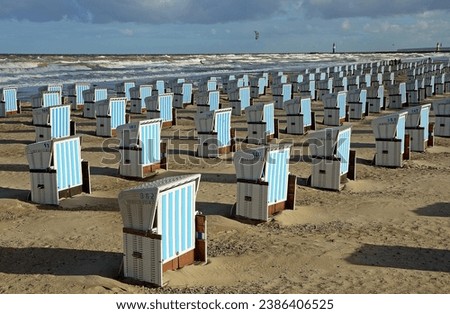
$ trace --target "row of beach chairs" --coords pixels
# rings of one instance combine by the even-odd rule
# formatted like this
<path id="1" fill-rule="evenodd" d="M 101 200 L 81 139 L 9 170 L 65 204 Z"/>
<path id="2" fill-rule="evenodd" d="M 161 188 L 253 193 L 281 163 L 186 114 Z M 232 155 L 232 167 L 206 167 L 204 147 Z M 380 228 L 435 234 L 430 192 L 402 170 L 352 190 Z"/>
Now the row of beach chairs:
<path id="1" fill-rule="evenodd" d="M 401 167 L 412 151 L 422 152 L 433 143 L 433 136 L 450 136 L 450 101 L 444 100 L 420 105 L 426 98 L 450 91 L 446 85 L 446 67 L 425 62 L 392 66 L 382 63 L 322 69 L 289 76 L 279 72 L 254 77 L 246 75 L 218 79 L 214 78 L 198 82 L 197 95 L 192 92 L 192 84 L 179 79 L 167 85 L 162 81 L 149 85 L 117 84 L 114 92 L 84 84 L 74 84 L 64 102 L 62 89 L 52 88 L 41 89 L 38 96 L 32 98 L 33 122 L 36 128 L 36 142 L 25 147 L 30 168 L 31 201 L 44 204 L 58 204 L 61 198 L 91 192 L 89 163 L 81 158 L 81 141 L 70 121 L 71 110 L 82 110 L 85 118 L 96 118 L 97 136 L 117 136 L 120 140 L 121 161 L 118 174 L 128 177 L 144 178 L 158 169 L 167 169 L 167 146 L 161 139 L 162 127 L 173 125 L 176 120 L 173 109 L 181 110 L 188 104 L 196 103 L 195 126 L 199 143 L 196 154 L 200 157 L 215 157 L 232 152 L 237 181 L 236 216 L 267 222 L 274 213 L 295 207 L 297 177 L 289 171 L 292 144 L 272 141 L 278 134 L 275 110 L 283 108 L 286 118 L 286 134 L 307 135 L 312 167 L 309 182 L 312 187 L 340 191 L 344 177 L 353 180 L 356 176 L 356 154 L 350 149 L 352 125 L 345 123 L 353 119 L 362 119 L 370 113 L 380 113 L 387 108 L 397 111 L 377 116 L 372 122 L 376 145 L 375 166 Z M 195 174 L 160 179 L 120 192 L 119 203 L 123 220 L 124 275 L 158 285 L 163 285 L 163 273 L 199 261 L 207 261 L 206 218 L 195 210 L 195 201 L 201 175 Z M 429 85 L 417 88 L 418 102 L 408 102 L 407 83 L 397 81 L 397 74 L 407 72 L 409 83 L 421 76 L 435 76 L 434 83 L 444 85 L 427 91 Z M 232 128 L 232 117 L 245 113 L 247 124 L 247 147 L 236 151 L 235 132 Z M 313 101 L 322 102 L 325 128 L 315 131 L 315 117 L 311 109 Z M 4 88 L 2 102 L 10 106 L 19 102 Z M 128 121 L 127 112 L 147 115 L 145 119 Z M 259 96 L 266 95 L 268 87 L 272 92 L 272 101 L 258 103 Z M 221 104 L 221 97 L 227 97 L 230 105 L 225 109 Z M 430 123 L 430 110 L 435 112 L 435 124 Z M 10 110 L 17 112 L 17 107 Z"/>

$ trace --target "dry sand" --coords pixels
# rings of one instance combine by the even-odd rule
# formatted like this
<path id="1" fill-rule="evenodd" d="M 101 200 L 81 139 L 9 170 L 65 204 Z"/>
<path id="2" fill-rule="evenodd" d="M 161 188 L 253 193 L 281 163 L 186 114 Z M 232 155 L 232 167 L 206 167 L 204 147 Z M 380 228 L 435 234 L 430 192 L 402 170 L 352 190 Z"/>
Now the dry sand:
<path id="1" fill-rule="evenodd" d="M 306 186 L 306 181 L 311 172 L 311 163 L 299 160 L 307 150 L 302 145 L 306 137 L 281 134 L 281 139 L 291 139 L 295 141 L 290 172 L 298 176 L 296 211 L 283 211 L 267 223 L 253 223 L 236 219 L 231 215 L 236 196 L 236 185 L 231 153 L 218 159 L 202 159 L 195 157 L 194 105 L 179 111 L 178 125 L 163 131 L 163 138 L 170 141 L 169 171 L 159 173 L 156 177 L 185 173 L 202 173 L 202 178 L 197 199 L 197 208 L 208 215 L 208 244 L 209 256 L 207 265 L 193 265 L 164 274 L 165 287 L 157 289 L 135 284 L 119 276 L 122 254 L 122 223 L 116 196 L 122 189 L 138 185 L 139 181 L 120 178 L 114 152 L 118 140 L 95 137 L 95 120 L 83 119 L 80 112 L 71 113 L 82 139 L 82 158 L 90 162 L 93 193 L 62 200 L 59 207 L 33 204 L 27 200 L 30 188 L 28 166 L 24 152 L 26 145 L 34 142 L 34 128 L 31 124 L 31 108 L 25 104 L 22 114 L 0 119 L 0 293 L 315 293 L 450 293 L 450 138 L 436 138 L 434 147 L 429 148 L 426 153 L 412 153 L 412 158 L 400 169 L 377 168 L 371 164 L 375 151 L 375 141 L 369 122 L 380 114 L 372 114 L 363 121 L 352 121 L 352 148 L 357 151 L 357 180 L 347 183 L 341 192 L 323 191 Z M 239 140 L 244 140 L 246 133 L 245 116 L 233 118 L 233 127 L 237 127 Z M 323 116 L 320 102 L 313 102 L 319 123 Z M 284 128 L 285 116 L 283 111 L 277 109 L 276 114 Z M 144 119 L 145 115 L 132 115 L 132 120 Z M 270 93 L 260 100 L 271 101 Z"/>

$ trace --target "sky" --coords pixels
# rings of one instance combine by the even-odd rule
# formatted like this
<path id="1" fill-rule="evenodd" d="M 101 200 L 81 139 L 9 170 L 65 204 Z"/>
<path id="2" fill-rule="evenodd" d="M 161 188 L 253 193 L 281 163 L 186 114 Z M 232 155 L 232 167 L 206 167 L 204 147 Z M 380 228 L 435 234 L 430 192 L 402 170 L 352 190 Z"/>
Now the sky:
<path id="1" fill-rule="evenodd" d="M 437 42 L 444 47 L 450 47 L 450 0 L 244 0 L 21 0 L 0 0 L 0 53 L 109 54 L 167 54 L 190 53 L 271 53 L 313 52 L 331 52 L 334 42 L 337 52 L 376 51 L 391 51 L 408 48 L 436 47 Z M 255 31 L 259 31 L 259 38 L 255 39 Z"/>

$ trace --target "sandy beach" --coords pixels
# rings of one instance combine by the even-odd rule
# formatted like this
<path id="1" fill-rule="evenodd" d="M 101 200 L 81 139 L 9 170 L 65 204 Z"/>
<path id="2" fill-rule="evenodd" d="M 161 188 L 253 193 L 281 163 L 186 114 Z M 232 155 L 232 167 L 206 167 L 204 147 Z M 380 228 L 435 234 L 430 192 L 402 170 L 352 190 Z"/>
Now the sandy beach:
<path id="1" fill-rule="evenodd" d="M 35 204 L 27 200 L 30 190 L 30 176 L 24 148 L 35 141 L 30 104 L 24 103 L 22 113 L 0 119 L 0 293 L 293 293 L 432 293 L 450 293 L 450 138 L 435 138 L 435 145 L 423 153 L 411 153 L 411 159 L 401 168 L 394 169 L 374 166 L 375 140 L 370 123 L 375 117 L 395 111 L 387 110 L 379 114 L 371 114 L 362 121 L 352 121 L 351 147 L 357 154 L 357 180 L 347 182 L 341 192 L 323 191 L 306 186 L 306 182 L 311 172 L 311 163 L 301 157 L 308 153 L 303 144 L 308 136 L 281 134 L 278 141 L 291 139 L 294 143 L 291 158 L 290 173 L 297 175 L 296 210 L 285 210 L 264 224 L 236 219 L 233 215 L 233 206 L 236 201 L 236 179 L 231 153 L 216 159 L 203 159 L 195 156 L 196 135 L 194 121 L 195 105 L 179 110 L 177 125 L 163 130 L 163 138 L 169 142 L 169 171 L 162 171 L 147 180 L 184 173 L 202 173 L 196 208 L 208 216 L 208 261 L 206 265 L 193 265 L 164 274 L 165 286 L 157 289 L 135 283 L 120 276 L 122 253 L 122 221 L 116 196 L 121 190 L 138 185 L 143 182 L 119 177 L 116 149 L 118 139 L 107 139 L 95 136 L 95 120 L 83 118 L 80 111 L 72 111 L 72 120 L 76 121 L 78 134 L 82 134 L 82 158 L 91 164 L 92 195 L 83 194 L 61 201 L 60 207 Z M 246 136 L 246 119 L 233 116 L 232 127 L 237 128 L 238 148 Z M 322 128 L 323 109 L 321 101 L 313 101 L 319 128 Z M 285 111 L 275 110 L 282 131 L 286 124 Z M 272 98 L 270 90 L 257 102 L 270 102 Z M 131 114 L 131 121 L 144 119 L 145 115 Z M 449 95 L 427 98 L 426 103 Z"/>

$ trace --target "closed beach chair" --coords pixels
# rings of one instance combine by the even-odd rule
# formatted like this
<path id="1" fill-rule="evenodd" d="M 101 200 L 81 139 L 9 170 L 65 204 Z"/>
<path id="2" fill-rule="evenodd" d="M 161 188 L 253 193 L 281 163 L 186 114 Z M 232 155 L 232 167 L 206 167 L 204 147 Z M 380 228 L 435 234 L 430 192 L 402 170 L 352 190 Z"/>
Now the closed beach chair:
<path id="1" fill-rule="evenodd" d="M 435 116 L 435 130 L 434 132 L 435 136 L 444 137 L 450 137 L 450 99 L 441 99 L 443 100 L 433 101 L 433 109 Z"/>
<path id="2" fill-rule="evenodd" d="M 315 129 L 315 125 L 313 125 L 313 118 L 311 108 L 311 98 L 307 97 L 307 98 L 294 97 L 294 99 L 285 102 L 285 108 L 287 121 L 286 128 L 286 133 L 289 134 L 301 135 L 306 134 L 308 130 Z"/>
<path id="3" fill-rule="evenodd" d="M 234 91 L 235 92 L 230 92 L 229 102 L 233 110 L 232 109 L 232 114 L 236 116 L 241 116 L 243 110 L 251 105 L 250 91 L 250 87 L 248 86 L 246 87 L 241 87 Z"/>
<path id="4" fill-rule="evenodd" d="M 341 91 L 342 92 L 328 94 L 323 96 L 324 112 L 324 117 L 323 124 L 329 126 L 340 126 L 344 122 L 346 118 L 347 108 L 347 92 Z"/>
<path id="5" fill-rule="evenodd" d="M 17 94 L 17 88 L 13 87 L 5 87 L 0 89 L 0 117 L 5 117 L 9 114 L 16 113 L 20 110 L 20 107 L 18 103 Z"/>
<path id="6" fill-rule="evenodd" d="M 270 141 L 278 136 L 277 123 L 275 123 L 274 108 L 274 103 L 259 103 L 246 108 L 245 111 L 247 122 L 247 142 L 253 144 L 268 144 Z"/>
<path id="7" fill-rule="evenodd" d="M 214 91 L 200 92 L 196 94 L 195 101 L 195 102 L 197 106 L 197 113 L 200 113 L 208 111 L 212 111 L 220 109 L 220 91 L 216 90 Z"/>
<path id="8" fill-rule="evenodd" d="M 108 92 L 107 88 L 94 87 L 83 91 L 84 106 L 83 107 L 83 117 L 88 118 L 92 118 L 93 120 L 96 116 L 96 103 L 101 101 L 104 100 L 108 99 Z"/>
<path id="9" fill-rule="evenodd" d="M 121 125 L 126 123 L 126 107 L 127 99 L 124 97 L 111 97 L 111 98 L 97 102 L 96 105 L 96 136 L 111 137 L 116 135 L 116 128 Z"/>
<path id="10" fill-rule="evenodd" d="M 407 106 L 407 99 L 406 84 L 407 83 L 404 82 L 400 83 L 391 85 L 387 85 L 388 97 L 388 107 L 391 109 L 400 109 L 406 106 Z"/>
<path id="11" fill-rule="evenodd" d="M 324 189 L 340 191 L 343 187 L 342 182 L 347 178 L 355 180 L 355 154 L 350 152 L 351 132 L 351 126 L 340 126 L 342 127 L 327 128 L 319 131 L 311 132 L 308 137 L 310 154 L 312 157 L 312 172 L 310 180 L 312 187 Z"/>
<path id="12" fill-rule="evenodd" d="M 291 144 L 284 143 L 282 144 L 273 144 L 237 151 L 234 156 L 233 161 L 236 170 L 237 184 L 237 192 L 236 215 L 242 217 L 256 220 L 267 221 L 272 215 L 285 209 L 294 209 L 295 203 L 295 196 L 296 176 L 289 173 L 289 164 Z"/>
<path id="13" fill-rule="evenodd" d="M 231 120 L 232 108 L 225 108 L 211 111 L 206 111 L 201 113 L 197 113 L 195 119 L 197 134 L 199 140 L 197 148 L 197 155 L 200 157 L 219 157 L 219 156 L 233 151 L 234 147 L 234 133 L 231 129 Z"/>
<path id="14" fill-rule="evenodd" d="M 136 86 L 136 83 L 133 81 L 124 81 L 126 82 L 121 82 L 116 84 L 115 87 L 116 92 L 118 97 L 125 97 L 128 102 L 131 98 L 130 91 L 131 88 Z"/>
<path id="15" fill-rule="evenodd" d="M 90 87 L 90 83 L 76 83 L 71 85 L 70 85 L 68 89 L 68 101 L 70 105 L 71 103 L 71 108 L 72 110 L 76 110 L 82 108 L 84 105 L 83 91 L 88 90 Z"/>
<path id="16" fill-rule="evenodd" d="M 292 99 L 293 94 L 292 85 L 293 84 L 283 83 L 285 84 L 277 85 L 273 85 L 272 87 L 272 91 L 274 103 L 274 107 L 277 109 L 284 109 L 284 102 L 289 100 Z"/>
<path id="17" fill-rule="evenodd" d="M 385 107 L 384 86 L 371 86 L 367 88 L 367 101 L 370 114 L 371 113 L 380 113 L 382 109 L 385 109 Z"/>
<path id="18" fill-rule="evenodd" d="M 409 159 L 410 148 L 409 143 L 406 138 L 406 128 L 405 130 L 407 112 L 405 111 L 382 116 L 372 120 L 372 127 L 375 137 L 376 144 L 375 165 L 379 166 L 394 167 L 403 167 L 403 160 Z"/>
<path id="19" fill-rule="evenodd" d="M 130 112 L 132 113 L 136 113 L 140 114 L 144 112 L 146 108 L 145 102 L 145 98 L 151 96 L 152 96 L 153 86 L 147 84 L 143 84 L 141 85 L 130 88 L 130 95 L 131 99 L 130 104 Z"/>
<path id="20" fill-rule="evenodd" d="M 61 98 L 61 93 L 58 91 L 41 91 L 39 94 L 31 96 L 31 101 L 33 110 L 35 108 L 47 107 L 56 106 L 62 105 Z"/>
<path id="21" fill-rule="evenodd" d="M 147 119 L 162 119 L 163 127 L 175 125 L 176 121 L 175 116 L 173 110 L 173 93 L 166 93 L 164 94 L 160 94 L 151 96 L 145 98 L 145 101 L 147 113 Z"/>
<path id="22" fill-rule="evenodd" d="M 367 90 L 365 89 L 356 89 L 349 91 L 347 94 L 347 102 L 349 109 L 349 118 L 351 119 L 355 119 L 359 120 L 364 118 L 368 113 L 367 98 Z"/>
<path id="23" fill-rule="evenodd" d="M 43 107 L 41 108 L 33 109 L 33 123 L 35 127 L 36 142 L 46 141 L 51 139 L 67 137 L 71 135 L 71 125 L 70 121 L 71 109 L 71 105 L 61 105 L 59 106 Z"/>
<path id="24" fill-rule="evenodd" d="M 162 119 L 150 119 L 119 125 L 116 130 L 117 136 L 120 141 L 119 149 L 121 157 L 121 161 L 119 167 L 119 174 L 126 177 L 145 178 L 159 169 L 167 169 L 167 145 L 161 142 L 161 137 Z"/>
<path id="25" fill-rule="evenodd" d="M 200 174 L 167 177 L 124 190 L 119 193 L 118 200 L 123 223 L 123 268 L 125 277 L 149 283 L 158 286 L 164 286 L 163 274 L 167 271 L 171 271 L 192 264 L 196 261 L 206 263 L 207 257 L 207 233 L 206 216 L 200 214 L 196 209 L 196 197 L 200 181 Z"/>
<path id="26" fill-rule="evenodd" d="M 89 173 L 89 164 L 81 159 L 81 153 L 80 136 L 69 136 L 71 137 L 58 138 L 27 145 L 26 150 L 26 154 L 29 165 L 31 181 L 31 201 L 36 203 L 58 205 L 61 198 L 70 197 L 79 194 L 83 192 L 87 193 L 91 192 Z"/>

